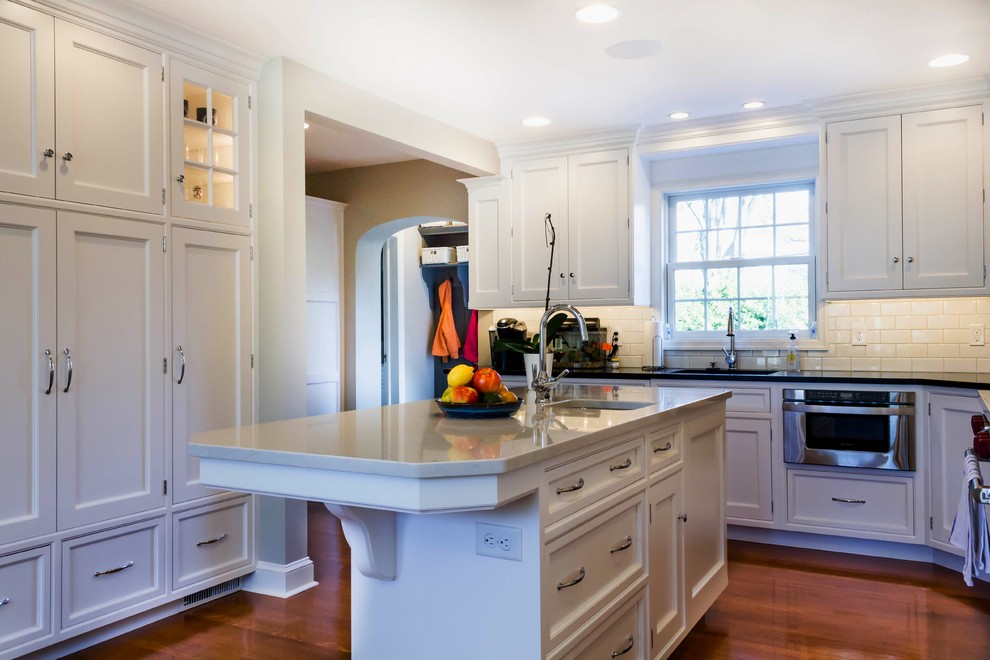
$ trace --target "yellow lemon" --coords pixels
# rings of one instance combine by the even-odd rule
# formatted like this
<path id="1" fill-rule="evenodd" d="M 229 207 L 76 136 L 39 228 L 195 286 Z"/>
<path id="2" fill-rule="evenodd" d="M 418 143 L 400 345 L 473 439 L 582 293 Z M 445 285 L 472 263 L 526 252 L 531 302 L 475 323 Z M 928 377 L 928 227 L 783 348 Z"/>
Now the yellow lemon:
<path id="1" fill-rule="evenodd" d="M 460 364 L 453 367 L 448 374 L 447 379 L 449 387 L 455 387 L 467 385 L 473 380 L 474 368 L 466 364 Z"/>

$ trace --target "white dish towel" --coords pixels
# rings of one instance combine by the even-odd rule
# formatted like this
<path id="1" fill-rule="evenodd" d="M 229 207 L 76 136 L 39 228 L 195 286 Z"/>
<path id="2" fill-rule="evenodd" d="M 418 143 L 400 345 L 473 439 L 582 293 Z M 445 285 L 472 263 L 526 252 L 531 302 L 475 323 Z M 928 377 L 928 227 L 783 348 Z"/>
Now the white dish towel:
<path id="1" fill-rule="evenodd" d="M 949 539 L 950 543 L 965 552 L 965 561 L 963 569 L 964 582 L 969 586 L 973 586 L 973 577 L 990 573 L 990 529 L 988 525 L 986 506 L 974 500 L 971 494 L 970 483 L 972 479 L 979 479 L 983 484 L 979 464 L 974 454 L 966 453 L 964 460 L 964 472 L 961 495 Z"/>

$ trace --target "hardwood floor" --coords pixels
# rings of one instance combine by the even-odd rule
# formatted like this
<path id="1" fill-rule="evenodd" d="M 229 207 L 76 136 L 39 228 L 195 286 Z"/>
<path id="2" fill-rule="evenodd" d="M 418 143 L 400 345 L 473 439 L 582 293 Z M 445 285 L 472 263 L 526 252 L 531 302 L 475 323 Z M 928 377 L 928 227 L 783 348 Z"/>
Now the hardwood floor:
<path id="1" fill-rule="evenodd" d="M 729 587 L 672 656 L 681 660 L 717 658 L 853 658 L 981 659 L 990 657 L 990 585 L 983 583 L 968 589 L 959 574 L 940 567 L 923 564 L 730 541 Z M 310 554 L 315 562 L 318 587 L 286 600 L 241 592 L 204 605 L 70 656 L 74 658 L 250 658 L 337 659 L 350 657 L 349 552 L 337 522 L 320 504 L 309 504 Z"/>

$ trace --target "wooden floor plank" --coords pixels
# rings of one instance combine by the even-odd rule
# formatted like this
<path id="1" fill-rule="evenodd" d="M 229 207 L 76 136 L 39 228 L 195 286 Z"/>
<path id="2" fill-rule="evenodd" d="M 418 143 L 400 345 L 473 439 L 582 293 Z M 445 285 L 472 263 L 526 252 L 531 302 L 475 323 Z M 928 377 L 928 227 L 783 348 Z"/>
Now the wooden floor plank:
<path id="1" fill-rule="evenodd" d="M 679 660 L 712 659 L 912 659 L 981 660 L 990 657 L 990 585 L 983 583 L 968 589 L 959 574 L 934 565 L 740 542 L 729 542 L 729 587 L 672 656 Z M 350 657 L 350 554 L 337 520 L 321 504 L 309 504 L 309 547 L 319 586 L 288 599 L 238 592 L 69 656 L 76 659 L 243 658 L 263 660 L 278 658 L 338 660 Z"/>

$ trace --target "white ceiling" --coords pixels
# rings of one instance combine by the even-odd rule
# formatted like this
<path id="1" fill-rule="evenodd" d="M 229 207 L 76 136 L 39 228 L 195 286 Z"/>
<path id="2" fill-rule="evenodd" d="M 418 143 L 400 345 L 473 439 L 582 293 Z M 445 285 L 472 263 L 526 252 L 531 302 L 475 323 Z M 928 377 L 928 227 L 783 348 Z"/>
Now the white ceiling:
<path id="1" fill-rule="evenodd" d="M 616 22 L 600 25 L 579 24 L 572 13 L 590 0 L 132 0 L 135 4 L 187 24 L 192 18 L 199 30 L 267 56 L 285 56 L 328 75 L 493 142 L 549 137 L 623 126 L 660 126 L 671 123 L 668 113 L 683 109 L 696 119 L 739 113 L 744 100 L 761 99 L 770 111 L 821 98 L 990 77 L 990 0 L 613 0 L 623 14 Z M 660 53 L 644 59 L 618 59 L 606 54 L 611 45 L 632 40 L 657 40 L 663 45 Z M 939 70 L 926 65 L 931 58 L 949 52 L 967 52 L 972 60 L 958 67 Z M 553 121 L 544 128 L 526 128 L 519 121 L 537 113 Z"/>

